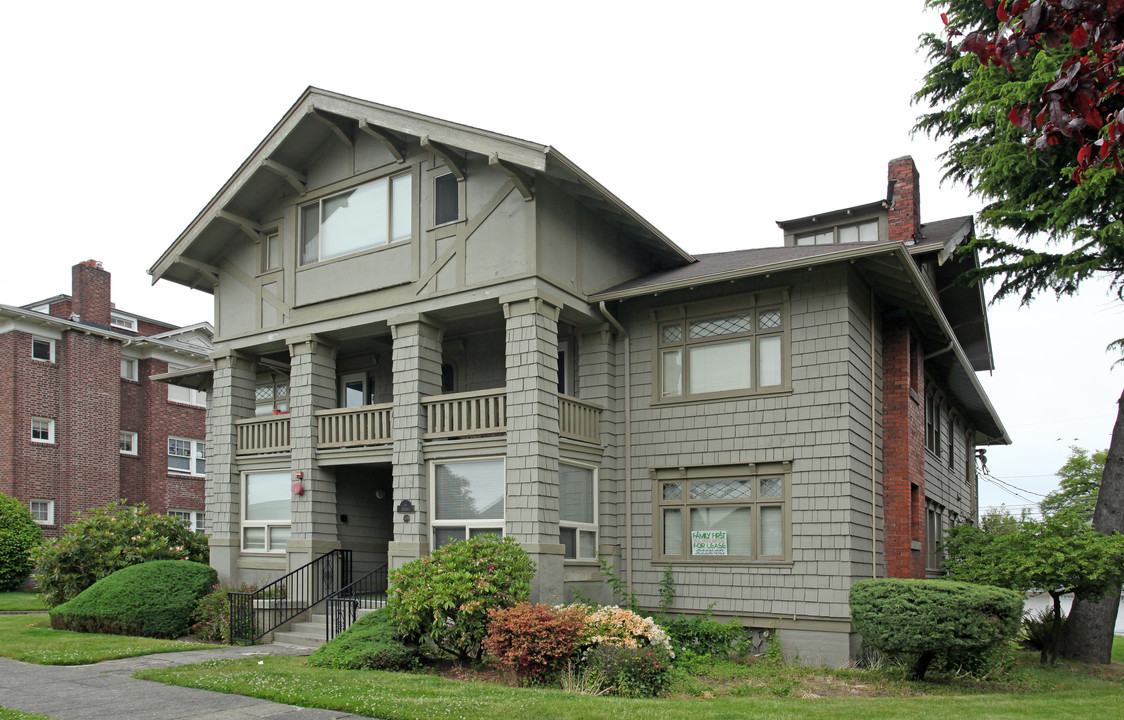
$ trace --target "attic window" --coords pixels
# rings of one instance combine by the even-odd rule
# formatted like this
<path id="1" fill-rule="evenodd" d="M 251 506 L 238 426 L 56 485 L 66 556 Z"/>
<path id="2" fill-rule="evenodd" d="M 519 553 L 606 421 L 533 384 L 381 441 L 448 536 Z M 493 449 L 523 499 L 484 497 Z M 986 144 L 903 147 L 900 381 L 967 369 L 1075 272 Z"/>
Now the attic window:
<path id="1" fill-rule="evenodd" d="M 125 330 L 132 332 L 136 332 L 137 328 L 137 322 L 136 318 L 116 313 L 111 313 L 110 324 L 113 327 Z"/>
<path id="2" fill-rule="evenodd" d="M 459 220 L 459 187 L 455 176 L 451 173 L 438 176 L 434 180 L 434 224 L 439 225 Z"/>
<path id="3" fill-rule="evenodd" d="M 866 222 L 844 226 L 837 226 L 824 229 L 798 236 L 795 241 L 797 246 L 837 244 L 861 242 L 873 242 L 879 239 L 878 220 L 872 220 Z"/>
<path id="4" fill-rule="evenodd" d="M 406 174 L 390 178 L 385 177 L 301 207 L 301 264 L 304 265 L 408 239 L 412 237 L 412 175 Z"/>

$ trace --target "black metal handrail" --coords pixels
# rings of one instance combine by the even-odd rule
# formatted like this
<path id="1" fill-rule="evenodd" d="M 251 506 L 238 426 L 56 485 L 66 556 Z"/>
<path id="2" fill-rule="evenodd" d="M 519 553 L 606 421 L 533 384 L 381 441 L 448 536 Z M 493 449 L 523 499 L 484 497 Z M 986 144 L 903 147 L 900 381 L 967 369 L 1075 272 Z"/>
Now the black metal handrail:
<path id="1" fill-rule="evenodd" d="M 357 618 L 359 609 L 373 609 L 385 606 L 388 574 L 387 565 L 383 565 L 365 574 L 351 583 L 325 598 L 327 615 L 326 630 L 326 642 L 334 637 L 348 628 Z"/>
<path id="2" fill-rule="evenodd" d="M 321 602 L 326 598 L 351 583 L 352 550 L 336 549 L 322 555 L 253 592 L 229 592 L 230 608 L 230 642 L 254 642 Z"/>

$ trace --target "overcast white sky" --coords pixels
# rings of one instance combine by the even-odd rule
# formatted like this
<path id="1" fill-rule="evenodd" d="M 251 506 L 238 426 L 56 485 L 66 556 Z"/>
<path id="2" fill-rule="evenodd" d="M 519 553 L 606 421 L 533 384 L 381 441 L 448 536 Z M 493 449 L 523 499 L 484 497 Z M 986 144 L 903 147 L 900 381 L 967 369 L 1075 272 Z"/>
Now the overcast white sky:
<path id="1" fill-rule="evenodd" d="M 10 201 L 0 303 L 19 305 L 70 290 L 70 265 L 88 258 L 100 259 L 113 275 L 114 300 L 123 309 L 184 324 L 211 319 L 211 296 L 164 282 L 151 288 L 146 271 L 309 85 L 555 146 L 691 253 L 781 244 L 776 221 L 880 199 L 885 193 L 887 160 L 910 153 L 921 171 L 923 221 L 976 213 L 980 205 L 961 188 L 940 185 L 939 147 L 909 132 L 919 109 L 909 104 L 927 64 L 915 51 L 918 33 L 940 28 L 939 16 L 923 12 L 921 0 L 779 3 L 525 2 L 319 3 L 199 1 L 188 3 L 116 2 L 15 3 L 5 9 L 0 45 L 7 90 L 0 122 L 3 165 L 0 186 Z M 1026 310 L 1003 302 L 990 315 L 997 370 L 982 380 L 1016 444 L 988 452 L 993 474 L 1031 492 L 1048 492 L 1071 444 L 1106 448 L 1124 375 L 1103 348 L 1122 333 L 1124 310 L 1110 302 L 1103 285 L 1083 288 L 1081 297 L 1057 303 L 1045 297 Z M 1039 495 L 1016 496 L 982 481 L 980 505 L 1022 506 Z"/>

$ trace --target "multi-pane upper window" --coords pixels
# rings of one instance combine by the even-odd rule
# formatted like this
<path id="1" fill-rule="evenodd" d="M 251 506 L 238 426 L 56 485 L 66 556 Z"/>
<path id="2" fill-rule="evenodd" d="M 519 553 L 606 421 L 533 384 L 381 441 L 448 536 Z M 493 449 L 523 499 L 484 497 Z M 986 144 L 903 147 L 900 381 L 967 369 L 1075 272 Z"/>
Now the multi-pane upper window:
<path id="1" fill-rule="evenodd" d="M 434 547 L 484 534 L 502 536 L 504 531 L 505 467 L 503 458 L 483 460 L 441 462 L 432 464 L 433 519 Z"/>
<path id="2" fill-rule="evenodd" d="M 933 393 L 928 396 L 925 404 L 926 432 L 926 448 L 931 452 L 939 456 L 942 449 L 942 405 L 939 395 Z"/>
<path id="3" fill-rule="evenodd" d="M 32 359 L 49 362 L 54 362 L 54 358 L 55 344 L 54 340 L 41 338 L 32 338 Z"/>
<path id="4" fill-rule="evenodd" d="M 249 473 L 244 475 L 242 527 L 242 550 L 255 552 L 284 552 L 291 533 L 291 505 L 290 474 L 286 470 L 273 472 Z"/>
<path id="5" fill-rule="evenodd" d="M 738 465 L 691 468 L 670 468 L 656 471 L 656 488 L 660 534 L 660 555 L 666 558 L 763 561 L 784 560 L 789 554 L 787 510 L 788 472 L 785 462 L 754 466 Z"/>
<path id="6" fill-rule="evenodd" d="M 168 472 L 201 476 L 205 474 L 205 446 L 202 441 L 175 437 L 168 437 Z"/>
<path id="7" fill-rule="evenodd" d="M 55 443 L 55 423 L 53 419 L 35 417 L 31 419 L 31 438 L 32 442 L 45 443 Z"/>
<path id="8" fill-rule="evenodd" d="M 878 225 L 877 219 L 867 222 L 844 226 L 837 226 L 823 229 L 797 236 L 795 240 L 796 245 L 823 245 L 862 242 L 873 242 L 879 240 Z"/>
<path id="9" fill-rule="evenodd" d="M 130 431 L 121 431 L 119 435 L 119 450 L 121 454 L 134 455 L 138 455 L 138 433 Z"/>
<path id="10" fill-rule="evenodd" d="M 202 534 L 206 534 L 206 522 L 205 513 L 201 511 L 182 510 L 168 509 L 167 516 L 181 520 L 188 528 L 197 533 Z"/>
<path id="11" fill-rule="evenodd" d="M 29 506 L 32 517 L 36 523 L 44 525 L 54 525 L 54 500 L 43 500 L 33 499 L 29 501 Z"/>
<path id="12" fill-rule="evenodd" d="M 597 492 L 596 471 L 592 468 L 563 463 L 559 463 L 560 542 L 564 547 L 564 557 L 568 559 L 597 559 L 597 510 L 596 506 Z"/>
<path id="13" fill-rule="evenodd" d="M 666 399 L 779 389 L 784 385 L 786 376 L 783 352 L 786 324 L 783 305 L 756 308 L 710 316 L 663 322 L 658 325 L 660 397 Z"/>
<path id="14" fill-rule="evenodd" d="M 130 358 L 122 357 L 120 363 L 120 372 L 122 379 L 133 380 L 138 380 L 138 360 L 134 358 Z"/>
<path id="15" fill-rule="evenodd" d="M 288 382 L 271 381 L 264 384 L 259 384 L 255 391 L 255 413 L 257 417 L 267 416 L 277 413 L 287 412 L 289 408 L 288 401 Z"/>
<path id="16" fill-rule="evenodd" d="M 110 315 L 110 325 L 115 328 L 126 330 L 132 332 L 136 332 L 138 324 L 136 318 L 114 312 Z"/>
<path id="17" fill-rule="evenodd" d="M 945 513 L 945 508 L 937 503 L 929 502 L 927 506 L 926 543 L 927 547 L 926 562 L 926 567 L 931 570 L 938 570 L 942 568 L 945 555 L 944 545 L 945 533 L 949 527 Z"/>
<path id="18" fill-rule="evenodd" d="M 168 384 L 168 401 L 201 406 L 206 406 L 206 392 L 204 391 Z M 168 372 L 173 372 L 186 369 L 186 366 L 169 363 L 168 368 Z"/>
<path id="19" fill-rule="evenodd" d="M 409 239 L 412 235 L 413 202 L 412 197 L 412 175 L 403 175 L 379 179 L 301 207 L 301 264 L 305 265 L 355 252 Z"/>

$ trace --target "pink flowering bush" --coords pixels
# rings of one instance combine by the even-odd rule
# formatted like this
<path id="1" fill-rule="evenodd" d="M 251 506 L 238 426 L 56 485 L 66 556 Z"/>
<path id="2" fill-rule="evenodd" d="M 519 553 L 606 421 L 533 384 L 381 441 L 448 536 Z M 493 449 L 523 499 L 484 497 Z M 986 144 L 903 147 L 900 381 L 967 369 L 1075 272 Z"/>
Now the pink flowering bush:
<path id="1" fill-rule="evenodd" d="M 488 614 L 488 634 L 484 641 L 485 649 L 496 664 L 513 669 L 522 681 L 530 683 L 542 682 L 554 675 L 571 659 L 579 653 L 586 633 L 585 614 L 581 607 L 557 608 L 540 604 L 522 603 L 513 607 L 492 609 Z"/>

